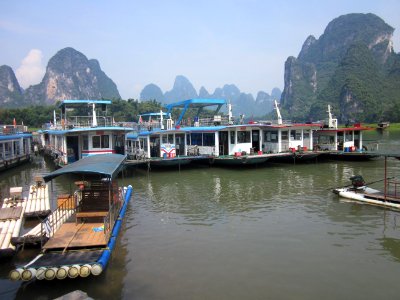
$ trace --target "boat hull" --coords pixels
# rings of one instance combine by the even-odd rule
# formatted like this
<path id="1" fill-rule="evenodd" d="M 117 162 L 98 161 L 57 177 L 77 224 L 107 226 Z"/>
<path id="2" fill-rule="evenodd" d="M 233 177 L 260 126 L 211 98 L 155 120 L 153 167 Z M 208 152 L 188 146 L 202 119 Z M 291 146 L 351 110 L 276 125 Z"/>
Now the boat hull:
<path id="1" fill-rule="evenodd" d="M 385 200 L 380 191 L 370 188 L 366 187 L 362 187 L 357 189 L 351 188 L 344 188 L 334 189 L 334 193 L 338 194 L 340 197 L 360 202 L 378 206 L 386 207 L 394 209 L 400 209 L 400 199 L 397 201 L 389 197 Z"/>

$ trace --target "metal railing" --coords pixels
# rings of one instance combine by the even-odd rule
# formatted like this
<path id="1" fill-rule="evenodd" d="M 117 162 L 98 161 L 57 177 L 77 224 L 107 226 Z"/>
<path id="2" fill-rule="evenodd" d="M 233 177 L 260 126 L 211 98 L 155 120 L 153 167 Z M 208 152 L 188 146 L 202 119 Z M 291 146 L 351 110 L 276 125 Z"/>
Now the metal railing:
<path id="1" fill-rule="evenodd" d="M 54 211 L 41 222 L 41 236 L 45 236 L 49 238 L 55 235 L 55 233 L 61 226 L 64 223 L 76 212 L 77 204 L 80 200 L 80 196 L 78 190 L 74 195 L 67 198 L 63 203 L 59 205 L 55 211 Z"/>

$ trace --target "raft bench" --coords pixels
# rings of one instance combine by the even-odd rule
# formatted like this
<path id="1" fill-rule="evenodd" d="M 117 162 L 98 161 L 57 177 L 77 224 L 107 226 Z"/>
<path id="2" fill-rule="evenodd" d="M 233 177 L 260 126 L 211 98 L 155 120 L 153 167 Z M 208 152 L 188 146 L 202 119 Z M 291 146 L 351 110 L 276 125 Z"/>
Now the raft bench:
<path id="1" fill-rule="evenodd" d="M 109 191 L 105 189 L 97 189 L 93 190 L 82 190 L 82 199 L 77 209 L 76 216 L 76 222 L 78 223 L 83 219 L 86 221 L 90 220 L 97 221 L 93 219 L 105 218 L 109 213 Z"/>

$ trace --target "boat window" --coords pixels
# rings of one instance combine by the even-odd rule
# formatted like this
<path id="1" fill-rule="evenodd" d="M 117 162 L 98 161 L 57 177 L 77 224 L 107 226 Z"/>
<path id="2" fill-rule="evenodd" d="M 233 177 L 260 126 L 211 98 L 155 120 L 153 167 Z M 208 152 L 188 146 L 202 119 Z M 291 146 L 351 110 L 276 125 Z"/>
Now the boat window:
<path id="1" fill-rule="evenodd" d="M 162 143 L 165 144 L 168 142 L 168 136 L 166 135 L 162 135 Z"/>
<path id="2" fill-rule="evenodd" d="M 353 141 L 353 131 L 348 131 L 350 132 L 346 132 L 345 135 L 345 142 L 348 142 Z"/>
<path id="3" fill-rule="evenodd" d="M 308 131 L 304 131 L 303 134 L 303 139 L 309 139 L 310 137 L 310 132 Z"/>
<path id="4" fill-rule="evenodd" d="M 89 149 L 88 144 L 88 137 L 87 135 L 83 135 L 82 137 L 83 141 L 83 150 L 87 150 Z"/>
<path id="5" fill-rule="evenodd" d="M 231 144 L 235 144 L 235 131 L 231 131 L 230 134 L 230 142 Z"/>
<path id="6" fill-rule="evenodd" d="M 100 136 L 93 136 L 92 139 L 92 148 L 100 148 L 101 143 L 100 142 Z"/>
<path id="7" fill-rule="evenodd" d="M 168 137 L 168 143 L 170 144 L 174 144 L 174 141 L 173 134 L 169 134 Z"/>
<path id="8" fill-rule="evenodd" d="M 238 143 L 249 143 L 251 142 L 250 133 L 249 131 L 238 131 L 237 134 Z"/>
<path id="9" fill-rule="evenodd" d="M 278 141 L 278 131 L 264 131 L 264 139 L 266 142 L 270 142 L 277 143 Z"/>
<path id="10" fill-rule="evenodd" d="M 195 145 L 202 146 L 202 134 L 200 133 L 191 133 L 191 145 Z"/>
<path id="11" fill-rule="evenodd" d="M 109 135 L 102 135 L 101 138 L 101 147 L 104 148 L 109 148 Z"/>
<path id="12" fill-rule="evenodd" d="M 288 131 L 281 131 L 281 139 L 284 140 L 288 140 Z"/>
<path id="13" fill-rule="evenodd" d="M 204 133 L 203 136 L 203 145 L 206 146 L 215 146 L 215 137 L 214 133 Z"/>
<path id="14" fill-rule="evenodd" d="M 290 132 L 290 139 L 293 140 L 301 140 L 301 132 L 302 131 L 292 130 Z"/>
<path id="15" fill-rule="evenodd" d="M 147 138 L 142 138 L 144 139 L 140 139 L 141 144 L 143 149 L 147 149 L 148 145 L 147 144 Z"/>
<path id="16" fill-rule="evenodd" d="M 187 140 L 187 144 L 190 145 L 191 145 L 190 136 L 190 134 L 187 134 L 186 136 Z"/>

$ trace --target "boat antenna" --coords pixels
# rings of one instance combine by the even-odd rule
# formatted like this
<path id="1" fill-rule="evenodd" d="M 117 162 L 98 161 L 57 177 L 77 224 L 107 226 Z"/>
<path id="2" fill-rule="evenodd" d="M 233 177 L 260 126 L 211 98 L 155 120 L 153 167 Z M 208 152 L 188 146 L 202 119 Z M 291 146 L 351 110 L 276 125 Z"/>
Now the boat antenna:
<path id="1" fill-rule="evenodd" d="M 163 112 L 164 111 L 160 110 L 160 129 L 163 130 L 164 130 L 163 117 Z"/>
<path id="2" fill-rule="evenodd" d="M 232 105 L 228 99 L 227 107 L 228 113 L 228 123 L 229 125 L 233 124 L 232 117 L 233 117 L 232 114 Z"/>
<path id="3" fill-rule="evenodd" d="M 333 128 L 337 129 L 337 119 L 332 117 L 331 108 L 331 107 L 328 103 L 328 112 L 327 110 L 328 116 L 328 126 L 329 128 Z"/>
<path id="4" fill-rule="evenodd" d="M 282 118 L 279 107 L 278 106 L 277 100 L 274 100 L 274 104 L 277 114 L 278 121 L 278 125 L 282 125 L 283 123 Z"/>
<path id="5" fill-rule="evenodd" d="M 96 127 L 98 126 L 97 122 L 97 118 L 95 108 L 95 104 L 94 102 L 90 103 L 92 104 L 92 117 L 93 115 L 92 127 Z"/>

